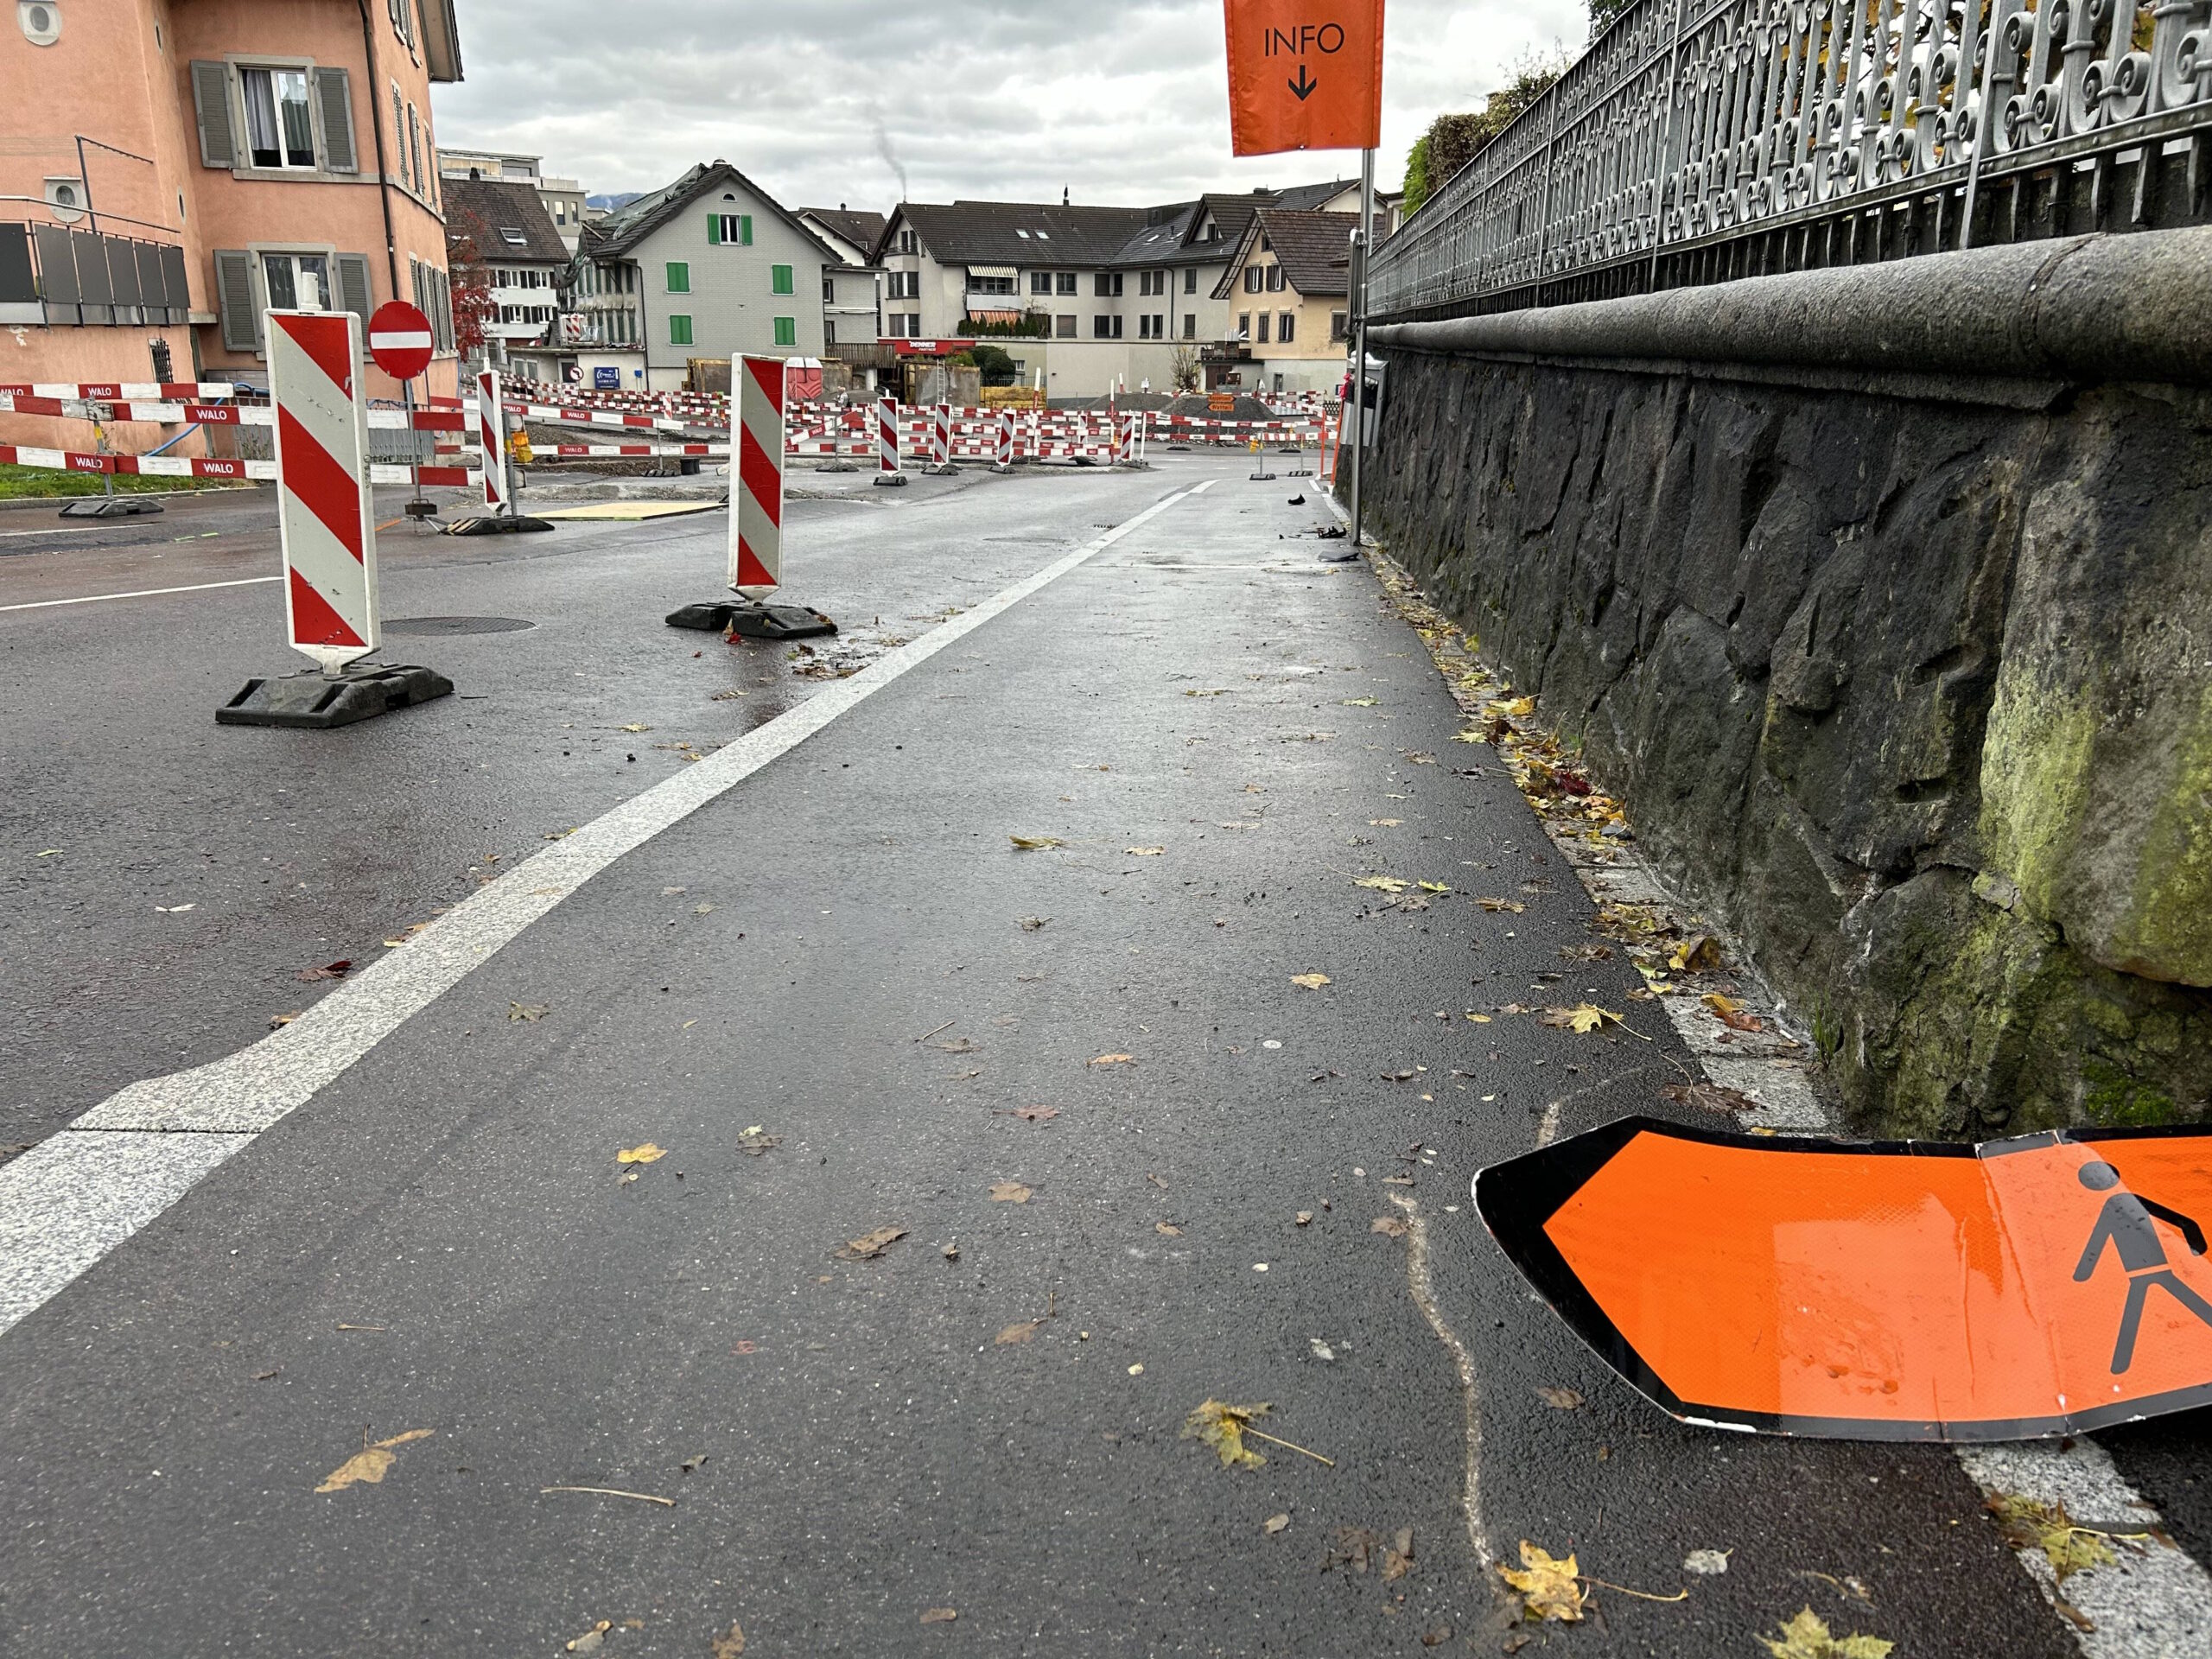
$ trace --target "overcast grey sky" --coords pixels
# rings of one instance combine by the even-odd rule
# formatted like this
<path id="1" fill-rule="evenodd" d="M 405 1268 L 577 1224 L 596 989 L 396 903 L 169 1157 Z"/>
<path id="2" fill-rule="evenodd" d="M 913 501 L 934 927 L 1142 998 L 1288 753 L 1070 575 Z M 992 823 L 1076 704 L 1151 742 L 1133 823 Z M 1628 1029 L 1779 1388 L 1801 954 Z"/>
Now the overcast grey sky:
<path id="1" fill-rule="evenodd" d="M 542 154 L 550 174 L 580 176 L 592 194 L 654 188 L 696 162 L 725 157 L 788 205 L 887 208 L 903 194 L 892 159 L 906 168 L 909 200 L 1058 200 L 1064 185 L 1082 202 L 1139 206 L 1188 198 L 1203 189 L 1240 189 L 1357 175 L 1356 153 L 1232 160 L 1229 152 L 1221 0 L 942 0 L 918 4 L 878 0 L 461 0 L 465 82 L 435 91 L 440 142 Z M 1476 107 L 1527 49 L 1583 43 L 1586 13 L 1573 0 L 1389 0 L 1381 184 L 1397 185 L 1408 147 L 1439 110 Z"/>

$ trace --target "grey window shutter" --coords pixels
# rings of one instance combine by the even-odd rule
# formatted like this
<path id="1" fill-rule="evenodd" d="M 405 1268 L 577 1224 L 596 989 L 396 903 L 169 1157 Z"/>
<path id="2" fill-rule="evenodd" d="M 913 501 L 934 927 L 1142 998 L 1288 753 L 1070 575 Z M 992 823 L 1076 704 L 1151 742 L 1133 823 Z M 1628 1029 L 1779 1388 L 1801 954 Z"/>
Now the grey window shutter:
<path id="1" fill-rule="evenodd" d="M 251 257 L 247 251 L 218 250 L 214 255 L 217 295 L 224 344 L 229 350 L 251 352 L 259 348 L 259 313 L 253 295 Z"/>
<path id="2" fill-rule="evenodd" d="M 450 280 L 448 271 L 441 270 L 435 272 L 435 288 L 438 306 L 438 325 L 436 335 L 440 350 L 449 352 L 456 351 L 456 340 L 450 301 Z"/>
<path id="3" fill-rule="evenodd" d="M 318 68 L 315 73 L 315 89 L 323 131 L 325 170 L 348 173 L 359 170 L 350 92 L 350 75 L 346 68 Z"/>
<path id="4" fill-rule="evenodd" d="M 190 67 L 202 162 L 206 167 L 229 169 L 238 165 L 230 92 L 231 81 L 229 67 L 225 62 L 192 61 Z"/>
<path id="5" fill-rule="evenodd" d="M 372 291 L 369 264 L 366 256 L 356 253 L 341 253 L 337 256 L 339 285 L 344 308 L 367 321 L 372 310 Z"/>

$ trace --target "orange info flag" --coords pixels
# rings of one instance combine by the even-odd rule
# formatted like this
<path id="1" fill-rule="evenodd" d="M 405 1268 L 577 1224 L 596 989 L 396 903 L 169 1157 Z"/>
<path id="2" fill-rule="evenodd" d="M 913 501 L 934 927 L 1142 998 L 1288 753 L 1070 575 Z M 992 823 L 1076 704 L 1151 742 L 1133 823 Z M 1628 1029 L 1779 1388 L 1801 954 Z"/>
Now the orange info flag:
<path id="1" fill-rule="evenodd" d="M 1384 0 L 1225 0 L 1233 154 L 1242 156 L 1310 149 L 1365 149 L 1380 145 Z"/>
<path id="2" fill-rule="evenodd" d="M 1568 1325 L 1630 1382 L 1673 1415 L 1691 1422 L 1827 1438 L 1989 1442 L 2077 1433 L 2212 1402 L 2212 1267 L 2205 1227 L 2212 1219 L 2212 1133 L 2200 1128 L 2054 1132 L 1980 1145 L 1765 1138 L 1630 1118 L 1481 1172 L 1474 1184 L 1478 1211 L 1504 1252 Z"/>

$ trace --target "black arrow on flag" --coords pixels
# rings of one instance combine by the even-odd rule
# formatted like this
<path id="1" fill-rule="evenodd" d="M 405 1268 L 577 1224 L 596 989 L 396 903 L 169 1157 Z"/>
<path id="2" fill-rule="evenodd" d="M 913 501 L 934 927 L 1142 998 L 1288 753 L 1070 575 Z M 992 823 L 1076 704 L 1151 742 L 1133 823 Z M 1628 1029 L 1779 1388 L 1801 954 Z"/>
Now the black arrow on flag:
<path id="1" fill-rule="evenodd" d="M 1287 83 L 1290 91 L 1303 103 L 1318 86 L 1319 83 L 1308 78 L 1306 67 L 1300 63 L 1298 79 Z"/>

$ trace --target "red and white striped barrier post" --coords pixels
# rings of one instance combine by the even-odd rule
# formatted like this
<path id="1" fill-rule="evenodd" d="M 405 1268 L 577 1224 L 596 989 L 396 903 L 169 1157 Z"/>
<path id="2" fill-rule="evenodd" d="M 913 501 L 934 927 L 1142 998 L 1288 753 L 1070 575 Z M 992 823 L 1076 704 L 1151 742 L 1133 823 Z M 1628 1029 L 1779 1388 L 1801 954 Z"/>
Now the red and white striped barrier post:
<path id="1" fill-rule="evenodd" d="M 475 423 L 483 474 L 484 504 L 495 517 L 514 511 L 510 479 L 507 473 L 505 436 L 505 413 L 500 394 L 500 378 L 496 371 L 486 371 L 477 375 Z"/>
<path id="2" fill-rule="evenodd" d="M 877 404 L 876 424 L 880 470 L 872 483 L 880 486 L 904 486 L 908 480 L 899 466 L 899 407 L 894 395 L 887 392 Z"/>
<path id="3" fill-rule="evenodd" d="M 320 664 L 320 671 L 252 682 L 217 714 L 219 723 L 322 728 L 345 724 L 452 692 L 452 683 L 423 668 L 356 667 L 380 641 L 375 518 L 370 476 L 359 321 L 353 314 L 271 310 L 266 316 L 289 644 Z"/>
<path id="4" fill-rule="evenodd" d="M 797 606 L 765 604 L 780 588 L 786 431 L 786 365 L 784 359 L 740 355 L 733 362 L 732 455 L 729 491 L 728 585 L 739 598 L 683 607 L 664 619 L 671 627 L 722 631 L 729 638 L 791 639 L 837 632 L 835 623 L 817 611 Z"/>
<path id="5" fill-rule="evenodd" d="M 1011 410 L 1002 408 L 997 412 L 995 438 L 995 459 L 991 469 L 995 474 L 1006 474 L 1014 472 L 1014 422 Z"/>
<path id="6" fill-rule="evenodd" d="M 739 379 L 730 497 L 728 586 L 746 599 L 766 600 L 780 584 L 785 452 L 785 365 L 781 359 L 744 356 L 735 364 Z"/>
<path id="7" fill-rule="evenodd" d="M 952 461 L 953 442 L 953 408 L 949 403 L 940 402 L 934 407 L 932 428 L 932 462 L 923 469 L 926 475 L 938 476 L 957 475 L 957 470 Z"/>

